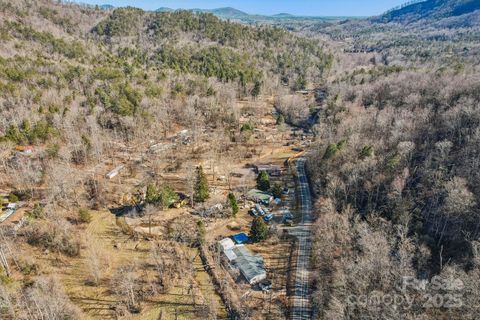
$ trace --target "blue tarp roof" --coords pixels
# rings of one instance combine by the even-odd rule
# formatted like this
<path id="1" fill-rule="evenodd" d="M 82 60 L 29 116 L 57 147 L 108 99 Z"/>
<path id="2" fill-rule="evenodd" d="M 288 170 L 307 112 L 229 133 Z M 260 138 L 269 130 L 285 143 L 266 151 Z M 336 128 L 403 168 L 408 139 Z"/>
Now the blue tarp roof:
<path id="1" fill-rule="evenodd" d="M 248 242 L 249 238 L 245 233 L 239 233 L 239 234 L 232 236 L 232 238 L 235 242 L 237 244 L 242 244 Z"/>

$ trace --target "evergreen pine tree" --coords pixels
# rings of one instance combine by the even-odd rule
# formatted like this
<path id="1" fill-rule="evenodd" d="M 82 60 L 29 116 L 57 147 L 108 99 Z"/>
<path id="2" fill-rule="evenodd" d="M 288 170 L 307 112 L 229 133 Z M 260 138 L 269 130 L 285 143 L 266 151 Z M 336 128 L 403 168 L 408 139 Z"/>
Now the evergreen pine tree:
<path id="1" fill-rule="evenodd" d="M 229 193 L 228 197 L 228 201 L 230 206 L 232 210 L 232 215 L 235 217 L 239 210 L 238 204 L 234 194 L 233 193 Z"/>
<path id="2" fill-rule="evenodd" d="M 281 198 L 283 190 L 282 185 L 278 183 L 275 183 L 272 188 L 271 191 L 271 192 L 275 198 Z"/>
<path id="3" fill-rule="evenodd" d="M 209 198 L 209 190 L 208 181 L 206 176 L 201 165 L 197 168 L 196 177 L 196 181 L 194 199 L 197 202 L 203 202 L 207 199 Z"/>
<path id="4" fill-rule="evenodd" d="M 264 191 L 268 191 L 270 188 L 270 182 L 268 173 L 264 171 L 261 171 L 257 177 L 257 188 L 260 190 Z"/>
<path id="5" fill-rule="evenodd" d="M 269 231 L 268 226 L 264 221 L 262 217 L 255 217 L 252 223 L 250 234 L 251 237 L 254 242 L 259 242 L 267 239 L 269 234 Z"/>
<path id="6" fill-rule="evenodd" d="M 257 97 L 260 95 L 261 91 L 261 85 L 262 85 L 260 81 L 256 80 L 258 81 L 255 81 L 254 88 L 252 90 L 251 95 L 256 98 Z"/>

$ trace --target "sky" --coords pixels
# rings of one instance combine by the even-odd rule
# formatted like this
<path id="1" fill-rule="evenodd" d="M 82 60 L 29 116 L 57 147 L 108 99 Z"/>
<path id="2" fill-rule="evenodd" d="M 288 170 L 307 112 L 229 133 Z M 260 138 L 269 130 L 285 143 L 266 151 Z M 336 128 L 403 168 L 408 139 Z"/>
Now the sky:
<path id="1" fill-rule="evenodd" d="M 224 7 L 232 7 L 253 14 L 259 14 L 270 15 L 280 13 L 288 13 L 296 15 L 311 16 L 370 16 L 380 14 L 396 6 L 406 2 L 406 0 L 78 0 L 78 2 L 90 4 L 110 4 L 117 7 L 128 6 L 133 6 L 141 8 L 145 10 L 153 10 L 163 7 L 167 7 L 175 9 L 188 9 L 195 8 L 208 9 Z"/>

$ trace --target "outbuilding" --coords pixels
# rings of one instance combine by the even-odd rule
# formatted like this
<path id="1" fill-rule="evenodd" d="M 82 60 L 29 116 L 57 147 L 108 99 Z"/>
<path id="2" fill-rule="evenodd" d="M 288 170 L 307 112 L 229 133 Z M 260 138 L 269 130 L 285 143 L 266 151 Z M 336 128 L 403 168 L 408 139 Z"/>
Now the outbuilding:
<path id="1" fill-rule="evenodd" d="M 233 236 L 232 237 L 233 241 L 237 244 L 243 244 L 248 242 L 249 241 L 249 237 L 244 233 L 240 233 Z"/>

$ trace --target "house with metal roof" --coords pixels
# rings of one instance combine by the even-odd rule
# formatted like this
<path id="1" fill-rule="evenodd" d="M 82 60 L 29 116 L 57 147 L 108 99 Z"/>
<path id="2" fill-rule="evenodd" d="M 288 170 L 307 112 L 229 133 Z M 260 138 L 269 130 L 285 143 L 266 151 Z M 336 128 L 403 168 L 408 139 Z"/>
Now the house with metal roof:
<path id="1" fill-rule="evenodd" d="M 16 203 L 10 203 L 6 206 L 5 211 L 2 212 L 2 208 L 0 206 L 0 223 L 4 222 L 5 221 L 12 215 L 16 212 L 17 208 L 18 207 Z"/>
<path id="2" fill-rule="evenodd" d="M 253 255 L 244 245 L 238 245 L 233 248 L 233 252 L 236 256 L 236 259 L 233 261 L 238 268 L 249 284 L 253 285 L 258 283 L 266 279 L 267 275 L 266 271 L 264 267 L 264 263 L 263 258 L 259 255 Z"/>
<path id="3" fill-rule="evenodd" d="M 266 192 L 257 189 L 253 189 L 249 191 L 247 195 L 248 199 L 249 199 L 256 202 L 261 202 L 268 205 L 273 199 L 273 196 L 270 194 Z"/>

